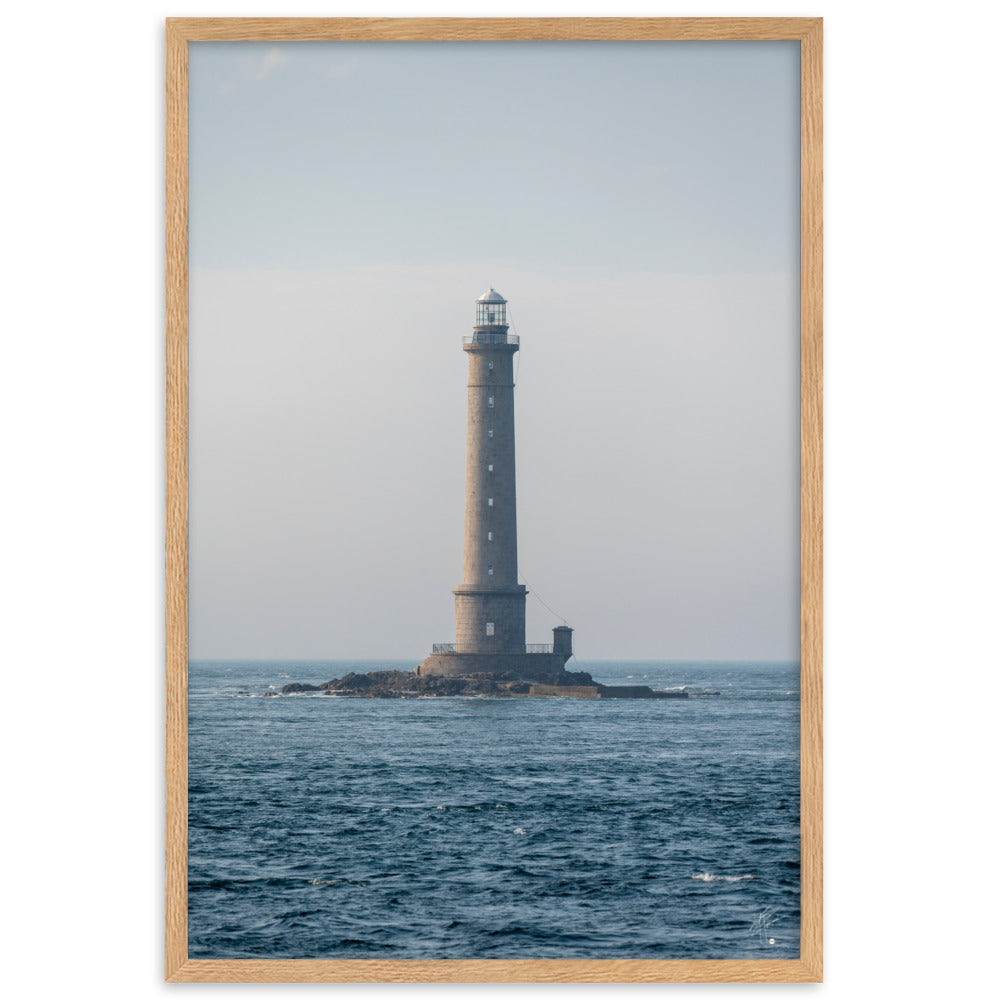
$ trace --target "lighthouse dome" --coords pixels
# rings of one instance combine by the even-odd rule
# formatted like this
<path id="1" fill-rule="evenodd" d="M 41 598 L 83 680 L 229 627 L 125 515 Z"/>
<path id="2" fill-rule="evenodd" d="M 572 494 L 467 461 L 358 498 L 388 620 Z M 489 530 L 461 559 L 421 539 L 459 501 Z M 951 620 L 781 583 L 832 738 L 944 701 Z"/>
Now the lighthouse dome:
<path id="1" fill-rule="evenodd" d="M 482 294 L 477 300 L 477 302 L 484 303 L 505 303 L 506 301 L 503 296 L 491 287 L 488 291 Z"/>

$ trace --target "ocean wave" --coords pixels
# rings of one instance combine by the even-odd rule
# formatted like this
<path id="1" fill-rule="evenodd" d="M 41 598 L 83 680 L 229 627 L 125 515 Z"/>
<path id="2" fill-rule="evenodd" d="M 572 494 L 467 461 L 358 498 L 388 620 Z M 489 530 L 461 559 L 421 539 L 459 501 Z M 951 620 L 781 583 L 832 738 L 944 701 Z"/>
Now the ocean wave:
<path id="1" fill-rule="evenodd" d="M 317 877 L 313 879 L 308 879 L 309 884 L 318 887 L 342 884 L 354 885 L 355 886 L 367 887 L 370 882 L 366 879 L 340 878 L 326 879 Z"/>
<path id="2" fill-rule="evenodd" d="M 717 875 L 709 873 L 701 873 L 690 876 L 692 879 L 707 882 L 712 882 L 721 881 L 730 883 L 748 880 L 753 880 L 754 876 L 750 874 L 736 876 L 726 875 Z"/>

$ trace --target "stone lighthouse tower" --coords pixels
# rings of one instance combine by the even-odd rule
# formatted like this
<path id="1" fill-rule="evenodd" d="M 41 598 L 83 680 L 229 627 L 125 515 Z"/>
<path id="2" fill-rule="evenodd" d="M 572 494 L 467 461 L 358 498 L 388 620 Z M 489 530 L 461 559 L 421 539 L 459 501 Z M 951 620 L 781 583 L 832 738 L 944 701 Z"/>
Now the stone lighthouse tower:
<path id="1" fill-rule="evenodd" d="M 513 672 L 530 679 L 561 672 L 571 653 L 571 629 L 563 625 L 555 630 L 553 646 L 525 645 L 525 612 L 526 588 L 518 583 L 515 471 L 514 398 L 514 355 L 519 349 L 519 337 L 509 333 L 506 299 L 492 288 L 476 300 L 476 316 L 472 334 L 463 338 L 463 349 L 468 356 L 468 391 L 463 580 L 455 589 L 456 643 L 436 644 L 433 653 L 416 669 L 419 674 L 465 675 L 479 673 Z"/>
<path id="2" fill-rule="evenodd" d="M 508 333 L 505 299 L 492 288 L 476 301 L 476 322 L 471 336 L 464 338 L 463 347 L 469 360 L 463 581 L 454 591 L 456 608 L 456 653 L 524 653 L 526 588 L 518 584 L 516 518 L 513 357 L 519 349 L 519 337 Z"/>

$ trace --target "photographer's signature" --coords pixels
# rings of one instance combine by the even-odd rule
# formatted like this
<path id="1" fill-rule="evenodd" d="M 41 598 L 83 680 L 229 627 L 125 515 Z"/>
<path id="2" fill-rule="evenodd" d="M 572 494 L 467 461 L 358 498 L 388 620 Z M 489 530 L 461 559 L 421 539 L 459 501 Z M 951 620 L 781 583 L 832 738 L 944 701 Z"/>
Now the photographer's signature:
<path id="1" fill-rule="evenodd" d="M 769 907 L 756 915 L 751 923 L 748 934 L 757 936 L 762 945 L 774 945 L 776 942 L 774 937 L 769 936 L 768 932 L 771 926 L 775 922 L 774 907 Z"/>

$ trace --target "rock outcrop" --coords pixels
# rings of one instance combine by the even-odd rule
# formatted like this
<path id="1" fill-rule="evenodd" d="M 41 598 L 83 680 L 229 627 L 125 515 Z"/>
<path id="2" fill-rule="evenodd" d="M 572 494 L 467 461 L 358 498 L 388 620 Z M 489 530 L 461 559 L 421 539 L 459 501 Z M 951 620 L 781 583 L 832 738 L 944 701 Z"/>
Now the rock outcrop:
<path id="1" fill-rule="evenodd" d="M 318 685 L 291 683 L 281 689 L 281 694 L 320 693 L 344 697 L 388 698 L 477 696 L 498 697 L 653 698 L 688 698 L 687 691 L 662 692 L 643 686 L 624 687 L 603 685 L 595 682 L 589 673 L 564 671 L 541 683 L 510 673 L 495 673 L 458 676 L 419 675 L 412 671 L 381 670 L 365 673 L 353 673 Z"/>

